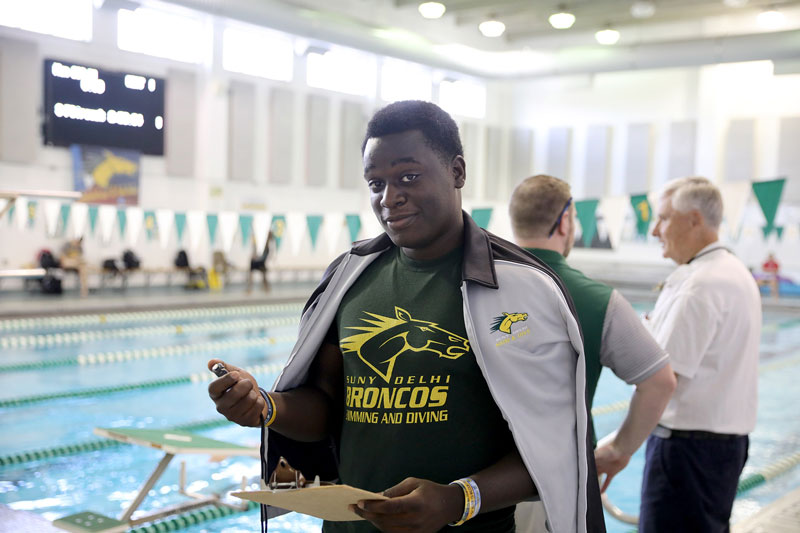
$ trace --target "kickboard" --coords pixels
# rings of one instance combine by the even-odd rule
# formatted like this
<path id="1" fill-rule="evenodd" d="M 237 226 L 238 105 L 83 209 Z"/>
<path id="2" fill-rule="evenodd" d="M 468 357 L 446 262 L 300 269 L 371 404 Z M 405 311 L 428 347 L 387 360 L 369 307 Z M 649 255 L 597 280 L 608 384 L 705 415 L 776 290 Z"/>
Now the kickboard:
<path id="1" fill-rule="evenodd" d="M 53 525 L 58 528 L 75 533 L 117 533 L 126 531 L 131 528 L 128 523 L 104 516 L 90 511 L 87 511 L 60 518 L 54 521 Z"/>
<path id="2" fill-rule="evenodd" d="M 209 454 L 216 457 L 239 456 L 248 456 L 259 457 L 259 449 L 237 445 L 212 439 L 185 431 L 170 429 L 105 428 L 95 428 L 94 433 L 100 436 L 127 443 L 158 449 L 171 454 L 193 453 L 198 454 Z"/>
<path id="3" fill-rule="evenodd" d="M 331 521 L 354 521 L 363 519 L 348 509 L 348 505 L 355 504 L 361 500 L 384 500 L 389 499 L 381 494 L 371 492 L 346 485 L 323 485 L 323 486 L 294 489 L 232 492 L 232 496 L 304 514 Z"/>

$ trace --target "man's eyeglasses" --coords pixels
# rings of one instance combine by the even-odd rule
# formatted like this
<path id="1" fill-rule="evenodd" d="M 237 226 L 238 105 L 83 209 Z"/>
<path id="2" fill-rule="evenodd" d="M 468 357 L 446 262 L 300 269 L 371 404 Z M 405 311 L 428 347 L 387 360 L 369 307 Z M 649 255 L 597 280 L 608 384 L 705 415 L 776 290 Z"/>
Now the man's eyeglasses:
<path id="1" fill-rule="evenodd" d="M 567 211 L 573 199 L 574 198 L 570 197 L 565 204 L 553 225 L 551 227 L 548 234 L 548 238 L 552 237 L 552 236 L 559 225 L 564 215 Z"/>

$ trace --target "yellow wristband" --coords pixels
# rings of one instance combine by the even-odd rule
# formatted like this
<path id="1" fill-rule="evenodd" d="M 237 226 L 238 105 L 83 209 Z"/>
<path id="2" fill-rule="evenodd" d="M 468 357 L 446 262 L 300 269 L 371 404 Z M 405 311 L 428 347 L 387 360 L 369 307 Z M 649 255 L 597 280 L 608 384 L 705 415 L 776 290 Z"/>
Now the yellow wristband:
<path id="1" fill-rule="evenodd" d="M 275 419 L 277 414 L 277 410 L 273 399 L 268 392 L 265 396 L 270 405 L 268 409 L 269 419 L 265 422 L 265 426 L 268 427 L 273 423 Z"/>

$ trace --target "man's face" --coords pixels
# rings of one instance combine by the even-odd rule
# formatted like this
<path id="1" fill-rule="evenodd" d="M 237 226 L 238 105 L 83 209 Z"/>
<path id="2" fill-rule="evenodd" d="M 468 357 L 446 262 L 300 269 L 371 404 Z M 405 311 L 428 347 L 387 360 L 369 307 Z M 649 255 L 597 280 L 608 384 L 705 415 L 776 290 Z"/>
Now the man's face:
<path id="1" fill-rule="evenodd" d="M 465 167 L 463 157 L 457 156 L 447 164 L 438 153 L 428 146 L 422 133 L 418 129 L 367 140 L 363 157 L 365 176 L 370 192 L 370 200 L 374 213 L 393 242 L 402 249 L 407 256 L 419 260 L 435 259 L 452 250 L 461 243 L 463 230 L 460 191 L 465 181 Z"/>
<path id="2" fill-rule="evenodd" d="M 672 205 L 672 196 L 660 198 L 657 216 L 657 221 L 652 233 L 661 242 L 663 250 L 663 257 L 671 259 L 679 264 L 684 264 L 692 258 L 692 252 L 689 237 L 692 230 L 691 213 L 683 213 L 674 209 Z"/>
<path id="3" fill-rule="evenodd" d="M 563 255 L 566 259 L 574 245 L 575 239 L 575 220 L 576 210 L 574 205 L 570 205 L 569 209 L 568 218 L 568 222 L 567 239 L 564 250 Z"/>

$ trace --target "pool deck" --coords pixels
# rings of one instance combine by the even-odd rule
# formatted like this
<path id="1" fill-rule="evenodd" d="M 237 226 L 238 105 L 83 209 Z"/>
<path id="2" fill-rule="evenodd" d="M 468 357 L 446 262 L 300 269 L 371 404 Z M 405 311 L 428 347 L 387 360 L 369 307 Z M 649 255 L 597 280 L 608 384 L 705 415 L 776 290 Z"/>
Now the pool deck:
<path id="1" fill-rule="evenodd" d="M 0 532 L 5 533 L 63 533 L 63 530 L 54 527 L 49 521 L 33 512 L 14 510 L 6 505 L 0 504 Z"/>
<path id="2" fill-rule="evenodd" d="M 797 533 L 800 529 L 800 489 L 796 489 L 767 506 L 751 517 L 732 526 L 732 533 Z"/>

